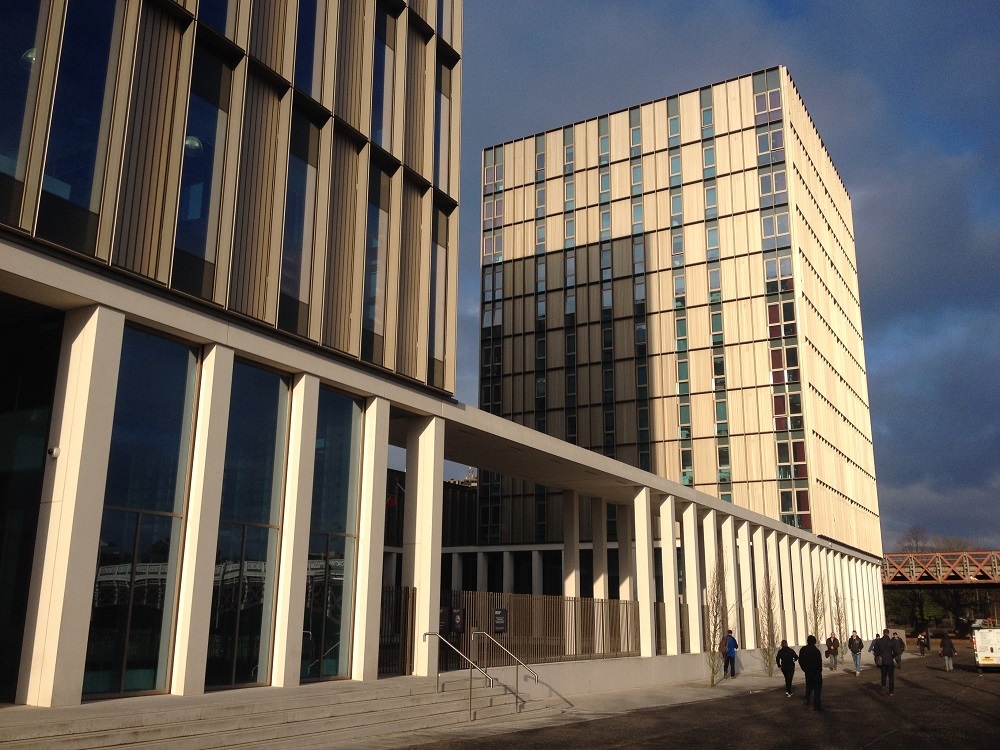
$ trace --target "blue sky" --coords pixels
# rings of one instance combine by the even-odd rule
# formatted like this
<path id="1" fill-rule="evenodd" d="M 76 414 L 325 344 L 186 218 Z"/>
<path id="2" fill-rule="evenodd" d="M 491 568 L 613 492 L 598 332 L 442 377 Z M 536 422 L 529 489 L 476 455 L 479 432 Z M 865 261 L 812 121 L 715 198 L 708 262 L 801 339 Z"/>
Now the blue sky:
<path id="1" fill-rule="evenodd" d="M 966 537 L 982 545 L 1000 549 L 1000 118 L 1000 2 L 763 2 L 703 2 L 556 0 L 465 0 L 463 94 L 459 399 L 477 403 L 476 345 L 478 334 L 478 184 L 481 150 L 487 146 L 778 64 L 787 66 L 852 197 L 880 505 L 886 550 L 909 525 L 922 524 L 932 533 Z"/>

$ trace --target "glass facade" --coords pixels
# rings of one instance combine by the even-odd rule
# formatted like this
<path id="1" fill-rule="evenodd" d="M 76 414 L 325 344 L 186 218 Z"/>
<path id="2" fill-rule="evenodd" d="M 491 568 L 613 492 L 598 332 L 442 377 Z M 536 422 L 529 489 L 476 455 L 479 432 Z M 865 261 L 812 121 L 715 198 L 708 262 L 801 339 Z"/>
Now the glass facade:
<path id="1" fill-rule="evenodd" d="M 225 462 L 206 673 L 206 689 L 268 683 L 270 674 L 271 642 L 282 492 L 284 473 L 289 393 L 288 382 L 283 376 L 237 360 L 234 367 Z"/>
<path id="2" fill-rule="evenodd" d="M 307 575 L 301 678 L 306 679 L 322 679 L 349 676 L 349 658 L 352 639 L 352 609 L 357 549 L 357 514 L 359 481 L 362 405 L 360 401 L 326 388 L 320 389 Z"/>
<path id="3" fill-rule="evenodd" d="M 385 317 L 386 271 L 389 236 L 389 214 L 391 178 L 378 164 L 372 163 L 369 178 L 369 185 L 364 274 L 361 356 L 363 360 L 379 364 L 383 362 L 383 341 L 385 333 Z"/>
<path id="4" fill-rule="evenodd" d="M 385 1 L 377 5 L 376 18 L 374 66 L 373 71 L 371 141 L 391 151 L 394 90 L 396 18 L 387 11 Z"/>
<path id="5" fill-rule="evenodd" d="M 198 367 L 196 348 L 127 326 L 123 340 L 84 679 L 84 695 L 166 690 L 174 619 Z"/>
<path id="6" fill-rule="evenodd" d="M 298 18 L 296 40 L 294 86 L 317 100 L 322 80 L 322 74 L 324 39 L 324 30 L 326 15 L 326 0 L 298 0 Z"/>
<path id="7" fill-rule="evenodd" d="M 70 0 L 67 6 L 57 81 L 50 125 L 36 231 L 38 236 L 65 247 L 88 254 L 95 254 L 109 123 L 115 91 L 118 47 L 120 40 L 124 0 Z"/>

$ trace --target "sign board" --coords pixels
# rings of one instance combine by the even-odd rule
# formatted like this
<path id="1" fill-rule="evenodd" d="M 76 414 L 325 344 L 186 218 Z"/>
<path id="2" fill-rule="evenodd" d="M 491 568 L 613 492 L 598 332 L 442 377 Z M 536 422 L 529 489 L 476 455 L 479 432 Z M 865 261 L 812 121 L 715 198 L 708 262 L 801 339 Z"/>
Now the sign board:
<path id="1" fill-rule="evenodd" d="M 451 618 L 452 632 L 459 634 L 464 633 L 465 609 L 453 609 L 451 612 Z"/>
<path id="2" fill-rule="evenodd" d="M 493 630 L 494 634 L 502 634 L 507 632 L 508 612 L 507 608 L 500 608 L 498 609 L 494 609 L 493 624 Z"/>

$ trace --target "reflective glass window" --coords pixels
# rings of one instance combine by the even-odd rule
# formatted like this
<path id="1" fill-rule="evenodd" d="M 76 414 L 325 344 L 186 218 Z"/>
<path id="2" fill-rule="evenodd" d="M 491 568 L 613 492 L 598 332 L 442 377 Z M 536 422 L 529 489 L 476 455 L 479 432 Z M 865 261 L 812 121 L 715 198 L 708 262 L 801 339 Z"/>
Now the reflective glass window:
<path id="1" fill-rule="evenodd" d="M 323 39 L 325 28 L 326 0 L 298 0 L 298 17 L 296 42 L 294 82 L 295 86 L 304 92 L 317 98 L 320 89 L 323 58 Z"/>
<path id="2" fill-rule="evenodd" d="M 384 2 L 380 2 L 377 7 L 376 15 L 375 44 L 372 96 L 372 141 L 388 150 L 391 148 L 394 89 L 396 18 L 388 13 Z"/>
<path id="3" fill-rule="evenodd" d="M 362 359 L 378 364 L 382 363 L 383 353 L 382 349 L 385 321 L 385 295 L 389 224 L 390 176 L 374 162 L 370 169 L 369 183 L 362 317 Z"/>

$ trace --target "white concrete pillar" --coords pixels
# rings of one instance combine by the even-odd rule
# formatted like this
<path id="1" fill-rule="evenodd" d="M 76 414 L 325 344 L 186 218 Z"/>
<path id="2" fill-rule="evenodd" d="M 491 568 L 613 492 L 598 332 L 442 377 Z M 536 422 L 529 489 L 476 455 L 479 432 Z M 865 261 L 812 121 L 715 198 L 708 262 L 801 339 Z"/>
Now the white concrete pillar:
<path id="1" fill-rule="evenodd" d="M 758 644 L 763 643 L 764 635 L 761 630 L 761 617 L 768 599 L 768 586 L 775 586 L 775 601 L 777 597 L 776 579 L 777 575 L 776 569 L 769 569 L 765 539 L 765 528 L 755 525 L 750 529 L 752 561 L 754 572 L 753 580 L 754 592 L 754 623 Z"/>
<path id="2" fill-rule="evenodd" d="M 544 594 L 543 561 L 542 552 L 539 550 L 531 550 L 532 574 L 532 594 L 535 596 L 540 596 Z"/>
<path id="3" fill-rule="evenodd" d="M 821 633 L 814 633 L 813 612 L 815 600 L 815 591 L 817 583 L 817 576 L 813 566 L 813 555 L 814 545 L 810 543 L 803 543 L 801 551 L 801 563 L 803 571 L 803 587 L 805 622 L 805 632 L 816 636 L 818 640 L 825 641 L 825 636 Z"/>
<path id="4" fill-rule="evenodd" d="M 702 604 L 703 630 L 703 636 L 705 640 L 705 649 L 718 647 L 718 642 L 711 642 L 711 632 L 712 624 L 708 606 L 713 575 L 720 562 L 718 536 L 718 515 L 715 510 L 709 509 L 701 513 L 701 538 L 703 547 L 704 575 L 704 585 L 701 589 L 700 604 Z M 725 624 L 725 613 L 723 613 L 723 624 Z M 726 570 L 725 575 L 730 573 Z"/>
<path id="5" fill-rule="evenodd" d="M 733 629 L 737 635 L 737 639 L 743 648 L 747 648 L 744 630 L 740 625 L 740 606 L 739 595 L 740 569 L 736 551 L 735 520 L 732 516 L 722 513 L 720 524 L 722 558 L 724 561 L 726 574 L 725 578 L 726 614 L 727 629 Z"/>
<path id="6" fill-rule="evenodd" d="M 823 575 L 822 558 L 822 549 L 817 545 L 811 545 L 812 578 L 814 589 L 822 584 L 823 595 L 815 598 L 822 600 L 829 600 L 826 591 L 829 586 L 829 580 Z M 825 641 L 825 636 L 829 631 L 826 621 L 828 613 L 824 613 L 824 617 L 820 619 L 820 624 L 821 632 L 815 634 L 820 641 Z"/>
<path id="7" fill-rule="evenodd" d="M 367 403 L 363 418 L 363 438 L 361 463 L 357 584 L 356 588 L 354 641 L 352 651 L 352 678 L 356 680 L 376 680 L 378 675 L 378 652 L 382 590 L 381 585 L 385 527 L 385 510 L 390 404 L 385 398 L 372 398 Z M 418 623 L 413 634 L 414 641 L 419 643 L 423 634 Z M 407 507 L 412 502 L 407 492 Z M 438 629 L 436 620 L 433 629 Z"/>
<path id="8" fill-rule="evenodd" d="M 793 537 L 790 542 L 789 548 L 794 608 L 794 620 L 795 624 L 794 635 L 795 642 L 804 644 L 810 631 L 808 610 L 809 600 L 807 593 L 811 588 L 806 582 L 808 575 L 808 568 L 803 563 L 803 557 L 809 544 Z"/>
<path id="9" fill-rule="evenodd" d="M 861 560 L 855 560 L 855 575 L 858 583 L 858 587 L 866 636 L 866 638 L 870 638 L 875 634 L 877 627 L 873 614 L 868 583 L 865 577 L 864 570 L 865 563 Z"/>
<path id="10" fill-rule="evenodd" d="M 513 593 L 514 568 L 512 551 L 507 550 L 502 551 L 502 589 L 503 593 Z"/>
<path id="11" fill-rule="evenodd" d="M 655 633 L 655 602 L 656 598 L 653 547 L 653 538 L 651 496 L 650 489 L 644 487 L 637 494 L 634 501 L 635 535 L 635 575 L 636 579 L 635 595 L 639 611 L 640 647 L 640 657 L 652 657 L 656 654 Z"/>
<path id="12" fill-rule="evenodd" d="M 572 490 L 564 490 L 562 506 L 563 510 L 563 593 L 564 597 L 580 598 L 580 524 L 579 501 L 577 493 Z"/>
<path id="13" fill-rule="evenodd" d="M 44 476 L 16 702 L 39 706 L 77 706 L 81 700 L 109 456 L 125 319 L 121 313 L 105 307 L 93 307 L 70 312 L 65 317 L 48 446 L 59 448 L 59 455 L 48 460 Z"/>
<path id="14" fill-rule="evenodd" d="M 703 651 L 700 572 L 699 567 L 699 543 L 700 531 L 698 525 L 698 505 L 689 502 L 683 509 L 681 515 L 682 527 L 682 546 L 684 565 L 684 600 L 687 611 L 686 631 L 689 653 L 699 653 Z"/>
<path id="15" fill-rule="evenodd" d="M 605 501 L 601 498 L 592 498 L 593 563 L 593 598 L 605 600 L 609 598 L 609 587 L 607 563 L 607 517 Z"/>
<path id="16" fill-rule="evenodd" d="M 412 584 L 416 588 L 415 631 L 421 637 L 414 639 L 414 674 L 421 676 L 436 674 L 438 662 L 438 640 L 433 637 L 423 638 L 424 633 L 437 632 L 439 627 L 440 589 L 440 567 L 442 536 L 444 437 L 444 421 L 441 417 L 411 418 L 407 435 L 406 518 L 404 525 L 404 581 L 408 570 L 412 570 Z"/>
<path id="17" fill-rule="evenodd" d="M 782 579 L 778 548 L 780 535 L 774 529 L 764 529 L 765 553 L 767 560 L 767 568 L 774 588 L 776 613 L 775 617 L 779 624 L 780 638 L 789 639 L 790 646 L 795 639 L 793 634 L 785 633 L 784 610 L 783 598 L 790 595 L 790 584 Z"/>
<path id="18" fill-rule="evenodd" d="M 296 686 L 300 683 L 304 611 L 316 444 L 319 398 L 319 379 L 311 375 L 299 375 L 294 380 L 291 391 L 291 409 L 286 480 L 282 522 L 282 537 L 278 571 L 277 602 L 275 615 L 274 658 L 272 685 L 276 687 Z"/>
<path id="19" fill-rule="evenodd" d="M 847 573 L 850 582 L 854 622 L 854 626 L 862 637 L 866 641 L 870 638 L 869 629 L 869 624 L 866 617 L 864 607 L 863 596 L 859 587 L 859 580 L 857 574 L 857 559 L 852 556 L 847 556 Z"/>
<path id="20" fill-rule="evenodd" d="M 878 618 L 882 628 L 886 628 L 886 621 L 884 597 L 884 592 L 882 582 L 882 569 L 881 564 L 872 564 L 872 578 L 876 593 L 875 599 L 879 616 Z"/>
<path id="21" fill-rule="evenodd" d="M 633 531 L 633 509 L 625 505 L 616 505 L 618 549 L 619 599 L 623 601 L 634 601 L 636 586 L 632 543 Z"/>
<path id="22" fill-rule="evenodd" d="M 797 629 L 795 625 L 794 614 L 795 590 L 791 573 L 789 542 L 788 535 L 780 534 L 778 540 L 778 554 L 782 587 L 783 614 L 782 619 L 784 626 L 785 638 L 791 642 L 797 638 Z"/>
<path id="23" fill-rule="evenodd" d="M 462 589 L 464 560 L 462 554 L 458 553 L 451 553 L 451 578 L 450 587 L 452 591 L 461 591 Z"/>
<path id="24" fill-rule="evenodd" d="M 681 653 L 680 631 L 680 609 L 678 595 L 676 530 L 676 518 L 674 496 L 665 496 L 660 502 L 660 529 L 662 570 L 664 605 L 664 636 L 667 655 L 677 655 Z"/>
<path id="25" fill-rule="evenodd" d="M 486 552 L 477 552 L 477 592 L 484 592 L 488 591 L 488 571 L 489 559 Z"/>
<path id="26" fill-rule="evenodd" d="M 736 524 L 736 536 L 739 574 L 738 579 L 738 600 L 735 604 L 741 609 L 743 626 L 741 633 L 741 642 L 744 648 L 751 649 L 757 648 L 755 613 L 753 605 L 753 590 L 754 584 L 751 560 L 750 535 L 749 521 L 739 520 Z"/>

